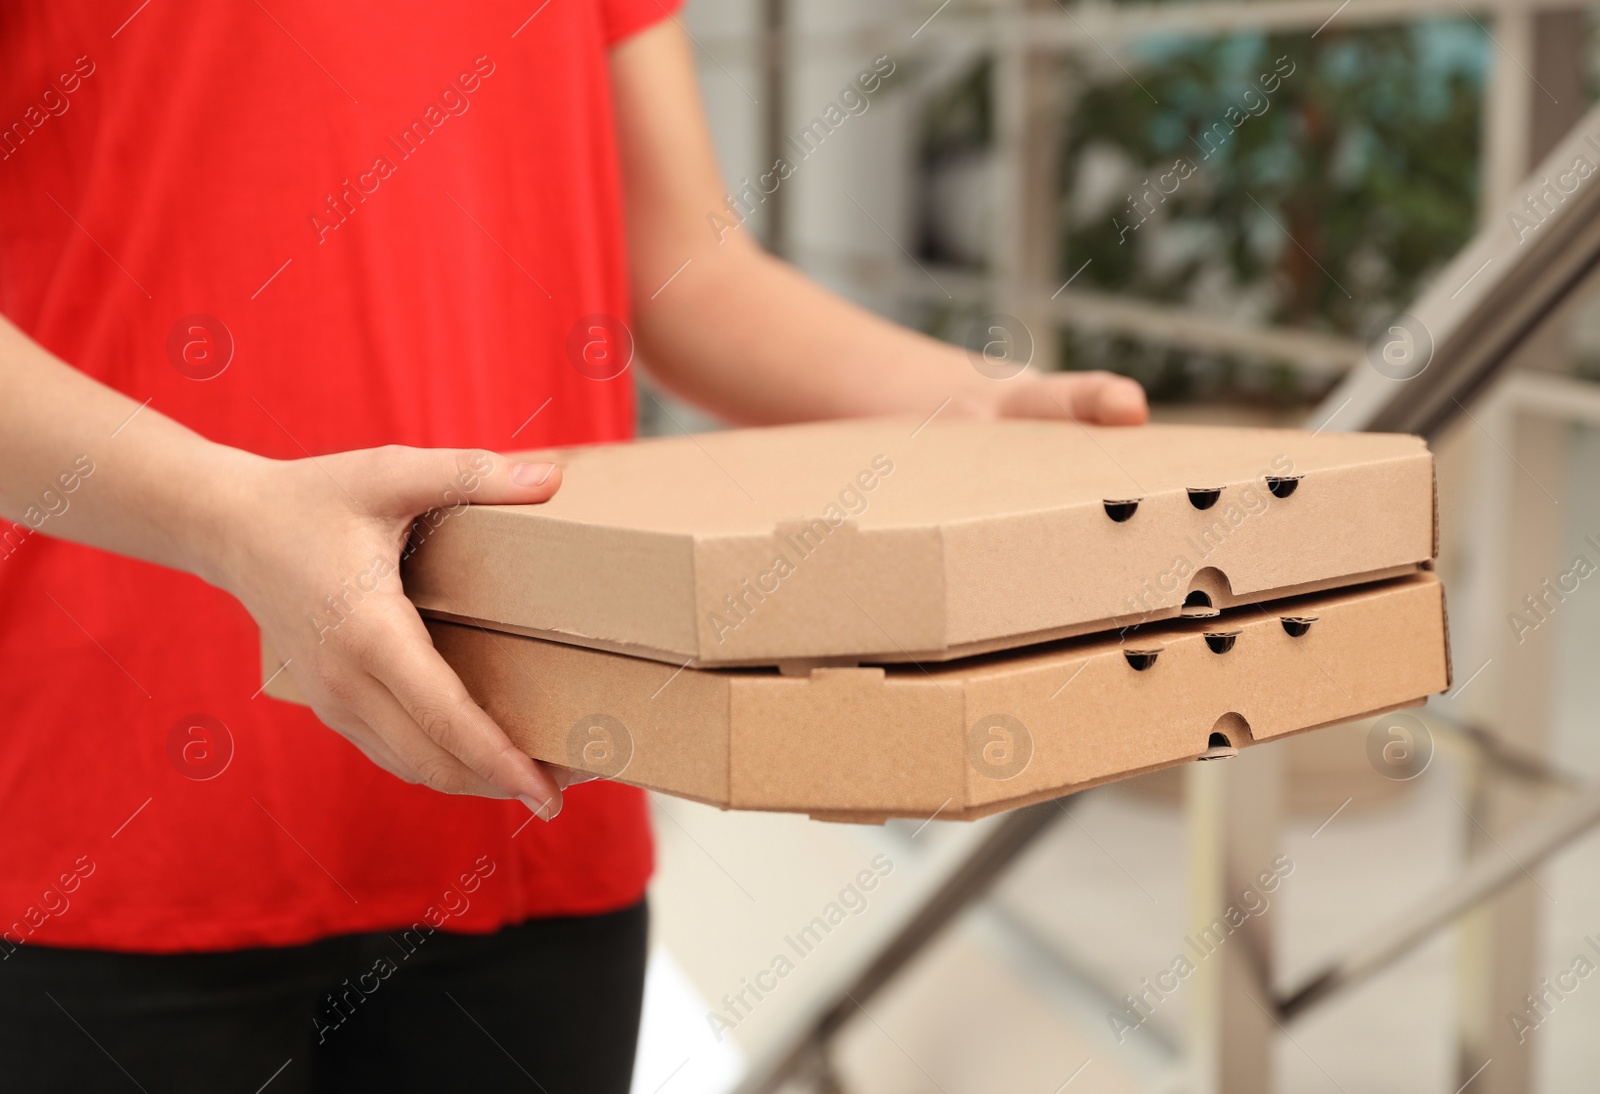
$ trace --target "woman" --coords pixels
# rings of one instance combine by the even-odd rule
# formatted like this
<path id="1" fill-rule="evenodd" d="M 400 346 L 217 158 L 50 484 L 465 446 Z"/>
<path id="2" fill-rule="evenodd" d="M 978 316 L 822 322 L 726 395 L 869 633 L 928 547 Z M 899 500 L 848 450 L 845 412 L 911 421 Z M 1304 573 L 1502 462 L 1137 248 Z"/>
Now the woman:
<path id="1" fill-rule="evenodd" d="M 651 851 L 643 795 L 607 782 L 561 794 L 562 776 L 517 752 L 440 659 L 401 590 L 396 565 L 415 517 L 462 497 L 474 503 L 538 503 L 560 489 L 560 471 L 497 452 L 628 437 L 633 424 L 632 345 L 665 387 L 731 421 L 751 424 L 877 413 L 1062 416 L 1131 424 L 1146 415 L 1139 387 L 1103 373 L 987 379 L 956 349 L 880 320 L 823 291 L 730 228 L 684 34 L 671 5 L 649 0 L 534 0 L 466 6 L 290 0 L 202 5 L 34 0 L 0 14 L 0 386 L 0 691 L 9 724 L 0 745 L 0 816 L 9 852 L 0 885 L 0 1069 L 12 1090 L 494 1089 L 531 1080 L 550 1093 L 626 1091 L 639 1013 Z M 259 695 L 258 629 L 314 704 L 315 715 Z"/>

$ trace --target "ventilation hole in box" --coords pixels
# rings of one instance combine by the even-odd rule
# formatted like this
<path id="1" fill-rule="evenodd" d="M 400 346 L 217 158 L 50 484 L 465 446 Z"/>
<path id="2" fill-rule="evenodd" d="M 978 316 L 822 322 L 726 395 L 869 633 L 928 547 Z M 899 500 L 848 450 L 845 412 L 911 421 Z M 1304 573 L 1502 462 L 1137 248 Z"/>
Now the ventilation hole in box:
<path id="1" fill-rule="evenodd" d="M 1145 672 L 1154 665 L 1160 652 L 1159 650 L 1129 650 L 1124 651 L 1125 657 L 1129 665 L 1136 671 Z"/>
<path id="2" fill-rule="evenodd" d="M 1306 617 L 1286 616 L 1281 618 L 1282 627 L 1290 637 L 1297 638 L 1304 636 L 1318 617 Z"/>
<path id="3" fill-rule="evenodd" d="M 1212 732 L 1220 732 L 1226 735 L 1230 741 L 1240 746 L 1247 743 L 1253 742 L 1253 733 L 1247 720 L 1240 714 L 1230 711 L 1219 717 L 1213 724 Z"/>
<path id="4" fill-rule="evenodd" d="M 1265 481 L 1271 493 L 1280 499 L 1287 498 L 1294 493 L 1302 476 L 1267 476 Z"/>
<path id="5" fill-rule="evenodd" d="M 1137 510 L 1140 499 L 1125 499 L 1121 500 L 1107 500 L 1103 502 L 1105 510 L 1110 519 L 1117 523 L 1125 522 L 1131 518 Z"/>
<path id="6" fill-rule="evenodd" d="M 1232 632 L 1209 632 L 1204 635 L 1206 643 L 1212 652 L 1216 654 L 1225 654 L 1233 648 L 1236 639 L 1240 631 Z"/>
<path id="7" fill-rule="evenodd" d="M 1206 566 L 1196 571 L 1192 578 L 1180 614 L 1192 617 L 1202 617 L 1216 614 L 1220 607 L 1227 605 L 1232 599 L 1231 588 L 1227 577 L 1221 570 L 1213 566 Z"/>
<path id="8" fill-rule="evenodd" d="M 1234 747 L 1225 733 L 1218 731 L 1212 731 L 1209 736 L 1206 750 L 1196 758 L 1201 761 L 1207 761 L 1232 758 L 1238 755 L 1238 749 Z"/>
<path id="9" fill-rule="evenodd" d="M 1190 502 L 1196 510 L 1208 510 L 1218 501 L 1222 492 L 1222 488 L 1188 488 L 1187 493 Z"/>

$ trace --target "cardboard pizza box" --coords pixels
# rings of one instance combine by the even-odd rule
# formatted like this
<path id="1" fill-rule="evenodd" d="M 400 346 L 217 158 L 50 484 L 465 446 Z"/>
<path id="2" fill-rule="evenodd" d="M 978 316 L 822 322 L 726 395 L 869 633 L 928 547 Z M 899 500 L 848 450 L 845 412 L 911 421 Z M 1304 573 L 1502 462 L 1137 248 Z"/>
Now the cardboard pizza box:
<path id="1" fill-rule="evenodd" d="M 1433 461 L 1422 440 L 1409 436 L 1187 426 L 1099 427 L 1044 421 L 948 421 L 854 420 L 661 438 L 523 454 L 563 465 L 565 482 L 551 502 L 536 506 L 470 506 L 464 496 L 415 524 L 404 572 L 407 592 L 425 615 L 690 667 L 935 662 L 1409 573 L 1437 552 Z"/>
<path id="2" fill-rule="evenodd" d="M 1228 756 L 1235 750 L 1312 728 L 1418 704 L 1451 683 L 1443 589 L 1431 571 L 1415 568 L 1404 576 L 1260 604 L 1240 604 L 1207 618 L 1163 620 L 1121 632 L 1066 639 L 944 663 L 898 663 L 859 667 L 815 667 L 791 675 L 774 668 L 695 668 L 441 620 L 427 624 L 436 646 L 477 700 L 523 750 L 539 759 L 726 808 L 803 812 L 822 819 L 877 823 L 893 817 L 973 818 L 1194 759 Z M 267 694 L 297 702 L 293 680 L 264 649 Z"/>

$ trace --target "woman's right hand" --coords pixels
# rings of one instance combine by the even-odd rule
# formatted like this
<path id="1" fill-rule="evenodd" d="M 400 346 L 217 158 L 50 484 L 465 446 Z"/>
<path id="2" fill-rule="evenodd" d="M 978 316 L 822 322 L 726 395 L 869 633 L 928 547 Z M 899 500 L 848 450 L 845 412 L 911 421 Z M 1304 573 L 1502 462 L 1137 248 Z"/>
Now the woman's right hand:
<path id="1" fill-rule="evenodd" d="M 233 509 L 215 524 L 209 571 L 201 574 L 237 597 L 249 611 L 320 719 L 393 775 L 447 793 L 516 798 L 545 820 L 553 819 L 562 804 L 557 774 L 523 754 L 470 696 L 457 676 L 435 650 L 421 619 L 402 591 L 398 563 L 416 517 L 440 509 L 446 519 L 464 503 L 540 503 L 560 487 L 561 473 L 554 465 L 519 463 L 486 450 L 388 447 L 281 462 L 232 452 L 239 463 Z"/>
<path id="2" fill-rule="evenodd" d="M 562 482 L 559 470 L 548 464 L 522 464 L 490 451 L 385 447 L 286 461 L 271 460 L 209 441 L 177 423 L 64 364 L 0 316 L 0 517 L 26 521 L 50 534 L 196 574 L 242 600 L 320 718 L 387 771 L 444 792 L 518 799 L 547 820 L 555 816 L 569 771 L 547 769 L 521 752 L 477 705 L 434 648 L 419 615 L 403 594 L 397 565 L 415 517 L 465 503 L 542 503 Z M 72 494 L 71 504 L 52 509 L 47 526 L 37 512 L 59 483 Z M 82 489 L 64 485 L 70 474 L 82 475 Z"/>

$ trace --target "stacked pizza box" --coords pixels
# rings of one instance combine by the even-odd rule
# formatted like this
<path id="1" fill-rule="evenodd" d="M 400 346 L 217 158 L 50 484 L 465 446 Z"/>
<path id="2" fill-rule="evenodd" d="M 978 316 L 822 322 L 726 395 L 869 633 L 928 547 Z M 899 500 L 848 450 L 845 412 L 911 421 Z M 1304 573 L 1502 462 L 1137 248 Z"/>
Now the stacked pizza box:
<path id="1" fill-rule="evenodd" d="M 523 454 L 563 466 L 562 489 L 540 506 L 456 506 L 418 524 L 403 573 L 438 648 L 482 705 L 533 757 L 727 808 L 794 811 L 837 820 L 980 816 L 1173 764 L 1226 756 L 1254 743 L 1419 703 L 1450 685 L 1444 594 L 1431 566 L 1438 546 L 1433 458 L 1414 436 L 1175 426 L 1108 428 L 1061 422 L 935 420 L 859 420 L 689 435 Z M 293 683 L 281 673 L 268 692 L 293 699 Z"/>

